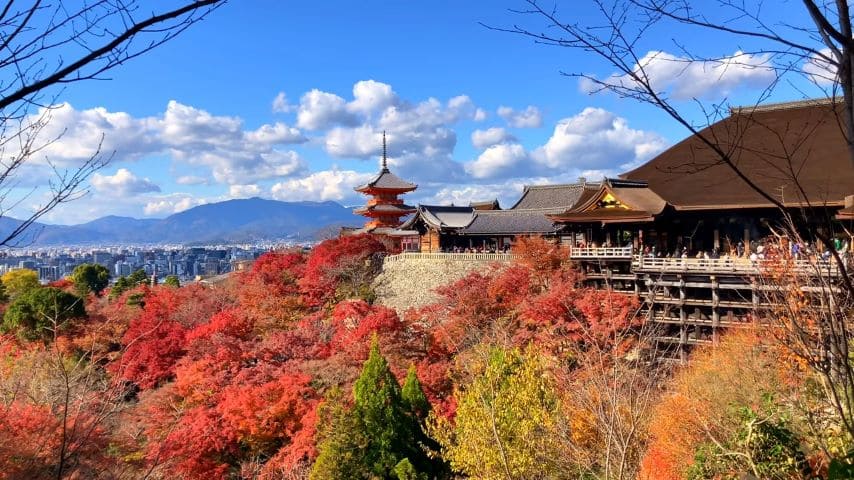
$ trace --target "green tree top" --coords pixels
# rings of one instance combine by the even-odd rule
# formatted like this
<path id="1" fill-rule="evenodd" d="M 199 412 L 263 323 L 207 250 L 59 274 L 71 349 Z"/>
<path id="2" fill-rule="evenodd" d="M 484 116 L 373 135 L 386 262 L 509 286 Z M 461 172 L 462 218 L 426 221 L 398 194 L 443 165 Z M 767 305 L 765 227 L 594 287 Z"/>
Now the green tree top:
<path id="1" fill-rule="evenodd" d="M 110 274 L 109 270 L 104 266 L 97 264 L 81 264 L 76 267 L 70 277 L 78 294 L 84 297 L 91 292 L 99 296 L 109 283 Z"/>
<path id="2" fill-rule="evenodd" d="M 444 471 L 441 461 L 429 459 L 423 447 L 425 437 L 420 428 L 417 415 L 412 413 L 414 404 L 424 411 L 429 411 L 429 405 L 412 368 L 408 376 L 404 394 L 390 369 L 386 360 L 380 353 L 376 336 L 373 337 L 369 356 L 353 389 L 354 405 L 349 411 L 343 407 L 343 403 L 330 397 L 323 408 L 326 425 L 321 427 L 322 440 L 319 446 L 320 452 L 311 474 L 311 480 L 363 479 L 418 480 L 429 478 L 441 478 Z"/>
<path id="3" fill-rule="evenodd" d="M 8 307 L 3 317 L 2 330 L 6 332 L 13 331 L 26 340 L 49 339 L 55 330 L 63 327 L 69 320 L 86 316 L 82 299 L 55 287 L 34 288 L 18 296 Z"/>
<path id="4" fill-rule="evenodd" d="M 421 384 L 417 376 L 414 364 L 408 370 L 401 392 L 402 401 L 408 411 L 419 421 L 425 419 L 430 410 L 430 404 L 422 389 Z"/>
<path id="5" fill-rule="evenodd" d="M 164 285 L 171 287 L 177 288 L 181 287 L 179 278 L 175 275 L 169 275 L 165 278 L 164 283 Z"/>

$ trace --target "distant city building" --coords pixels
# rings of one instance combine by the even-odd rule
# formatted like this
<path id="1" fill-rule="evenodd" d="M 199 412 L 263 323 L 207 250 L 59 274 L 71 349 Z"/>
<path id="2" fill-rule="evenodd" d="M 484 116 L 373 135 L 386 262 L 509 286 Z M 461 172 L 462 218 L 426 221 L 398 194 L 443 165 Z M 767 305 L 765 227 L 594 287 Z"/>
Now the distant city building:
<path id="1" fill-rule="evenodd" d="M 56 266 L 39 266 L 38 269 L 38 274 L 40 282 L 46 283 L 56 281 L 63 277 L 60 268 Z"/>

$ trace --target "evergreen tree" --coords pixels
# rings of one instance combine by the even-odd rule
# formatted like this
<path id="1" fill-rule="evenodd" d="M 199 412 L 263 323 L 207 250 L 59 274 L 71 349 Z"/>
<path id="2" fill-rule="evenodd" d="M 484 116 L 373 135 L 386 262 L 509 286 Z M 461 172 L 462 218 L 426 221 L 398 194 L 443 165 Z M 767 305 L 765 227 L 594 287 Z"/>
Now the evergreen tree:
<path id="1" fill-rule="evenodd" d="M 110 290 L 109 297 L 111 300 L 119 297 L 126 291 L 132 287 L 131 283 L 128 280 L 126 276 L 121 276 L 116 282 Z"/>
<path id="2" fill-rule="evenodd" d="M 359 420 L 366 436 L 370 441 L 363 452 L 363 461 L 375 475 L 386 478 L 393 469 L 409 452 L 407 447 L 413 437 L 411 420 L 402 401 L 400 387 L 389 367 L 385 358 L 380 354 L 376 336 L 374 336 L 368 360 L 364 364 L 362 373 L 354 386 L 354 413 Z"/>
<path id="3" fill-rule="evenodd" d="M 63 327 L 66 322 L 72 319 L 85 317 L 86 313 L 83 304 L 83 300 L 71 294 L 57 288 L 49 287 L 40 287 L 26 292 L 18 296 L 5 311 L 1 330 L 5 332 L 15 331 L 20 336 L 28 340 L 45 339 L 49 338 L 55 329 Z"/>
<path id="4" fill-rule="evenodd" d="M 425 419 L 430 409 L 430 404 L 422 389 L 420 381 L 418 380 L 414 366 L 410 366 L 403 386 L 401 392 L 402 399 L 407 409 L 419 422 Z"/>
<path id="5" fill-rule="evenodd" d="M 169 275 L 165 278 L 164 283 L 164 285 L 167 286 L 177 288 L 181 287 L 179 278 L 175 275 Z"/>
<path id="6" fill-rule="evenodd" d="M 425 478 L 445 478 L 450 476 L 450 465 L 443 461 L 439 453 L 441 447 L 439 443 L 427 435 L 425 422 L 431 410 L 431 406 L 422 388 L 414 366 L 410 366 L 401 391 L 402 402 L 411 419 L 411 429 L 414 434 L 413 448 L 409 453 L 408 458 L 398 464 L 395 470 L 401 480 L 405 478 L 419 479 L 423 477 L 409 473 L 411 468 L 413 472 L 419 471 L 423 473 Z M 407 465 L 400 465 L 405 461 Z M 430 455 L 431 451 L 435 455 Z"/>
<path id="7" fill-rule="evenodd" d="M 147 283 L 149 281 L 149 277 L 143 269 L 138 269 L 130 274 L 127 278 L 131 288 Z"/>
<path id="8" fill-rule="evenodd" d="M 427 438 L 419 425 L 430 408 L 413 368 L 409 372 L 403 391 L 390 369 L 385 358 L 380 353 L 375 335 L 372 341 L 370 354 L 353 389 L 354 406 L 348 410 L 333 396 L 328 398 L 322 415 L 327 424 L 319 446 L 320 452 L 311 474 L 311 480 L 362 479 L 417 480 L 436 477 L 443 469 L 441 463 L 434 465 L 435 461 L 429 459 L 423 446 Z"/>
<path id="9" fill-rule="evenodd" d="M 98 295 L 106 288 L 109 282 L 110 274 L 107 268 L 98 264 L 81 264 L 75 268 L 70 277 L 79 296 L 84 297 L 90 293 L 94 293 Z"/>

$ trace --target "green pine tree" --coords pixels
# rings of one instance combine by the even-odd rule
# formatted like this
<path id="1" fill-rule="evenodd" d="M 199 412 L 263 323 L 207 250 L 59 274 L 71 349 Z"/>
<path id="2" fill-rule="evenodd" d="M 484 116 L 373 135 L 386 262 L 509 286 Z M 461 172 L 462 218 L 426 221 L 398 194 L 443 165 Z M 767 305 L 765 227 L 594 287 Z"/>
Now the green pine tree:
<path id="1" fill-rule="evenodd" d="M 409 452 L 407 447 L 413 435 L 411 422 L 401 397 L 400 386 L 390 369 L 386 360 L 380 353 L 376 336 L 373 337 L 368 360 L 364 364 L 362 373 L 354 386 L 354 404 L 353 411 L 359 420 L 366 436 L 370 441 L 363 453 L 363 461 L 375 475 L 388 479 L 393 469 Z"/>
<path id="2" fill-rule="evenodd" d="M 311 474 L 311 480 L 362 479 L 386 479 L 391 480 L 432 478 L 429 473 L 444 471 L 432 466 L 423 446 L 426 436 L 420 426 L 424 415 L 429 411 L 429 404 L 422 390 L 414 371 L 410 371 L 403 391 L 390 369 L 386 360 L 380 353 L 376 336 L 372 341 L 370 354 L 353 389 L 353 407 L 348 411 L 334 393 L 328 396 L 321 413 L 321 425 L 320 452 Z"/>

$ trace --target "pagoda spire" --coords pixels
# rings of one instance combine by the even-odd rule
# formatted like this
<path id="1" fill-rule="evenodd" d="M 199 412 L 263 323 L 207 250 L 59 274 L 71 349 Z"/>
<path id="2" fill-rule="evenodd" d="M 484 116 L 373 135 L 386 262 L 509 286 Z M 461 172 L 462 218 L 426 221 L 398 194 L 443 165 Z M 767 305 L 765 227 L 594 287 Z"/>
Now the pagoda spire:
<path id="1" fill-rule="evenodd" d="M 365 184 L 355 188 L 355 190 L 370 197 L 364 207 L 356 208 L 353 213 L 364 216 L 369 219 L 362 231 L 384 234 L 392 231 L 401 224 L 401 218 L 416 211 L 415 207 L 407 205 L 399 196 L 416 189 L 417 185 L 403 180 L 390 172 L 388 167 L 387 148 L 387 137 L 384 130 L 382 138 L 383 144 L 381 170 L 375 177 Z"/>
<path id="2" fill-rule="evenodd" d="M 382 163 L 382 167 L 383 171 L 388 169 L 387 164 L 387 149 L 386 136 L 386 132 L 384 129 L 383 134 L 383 144 Z"/>

